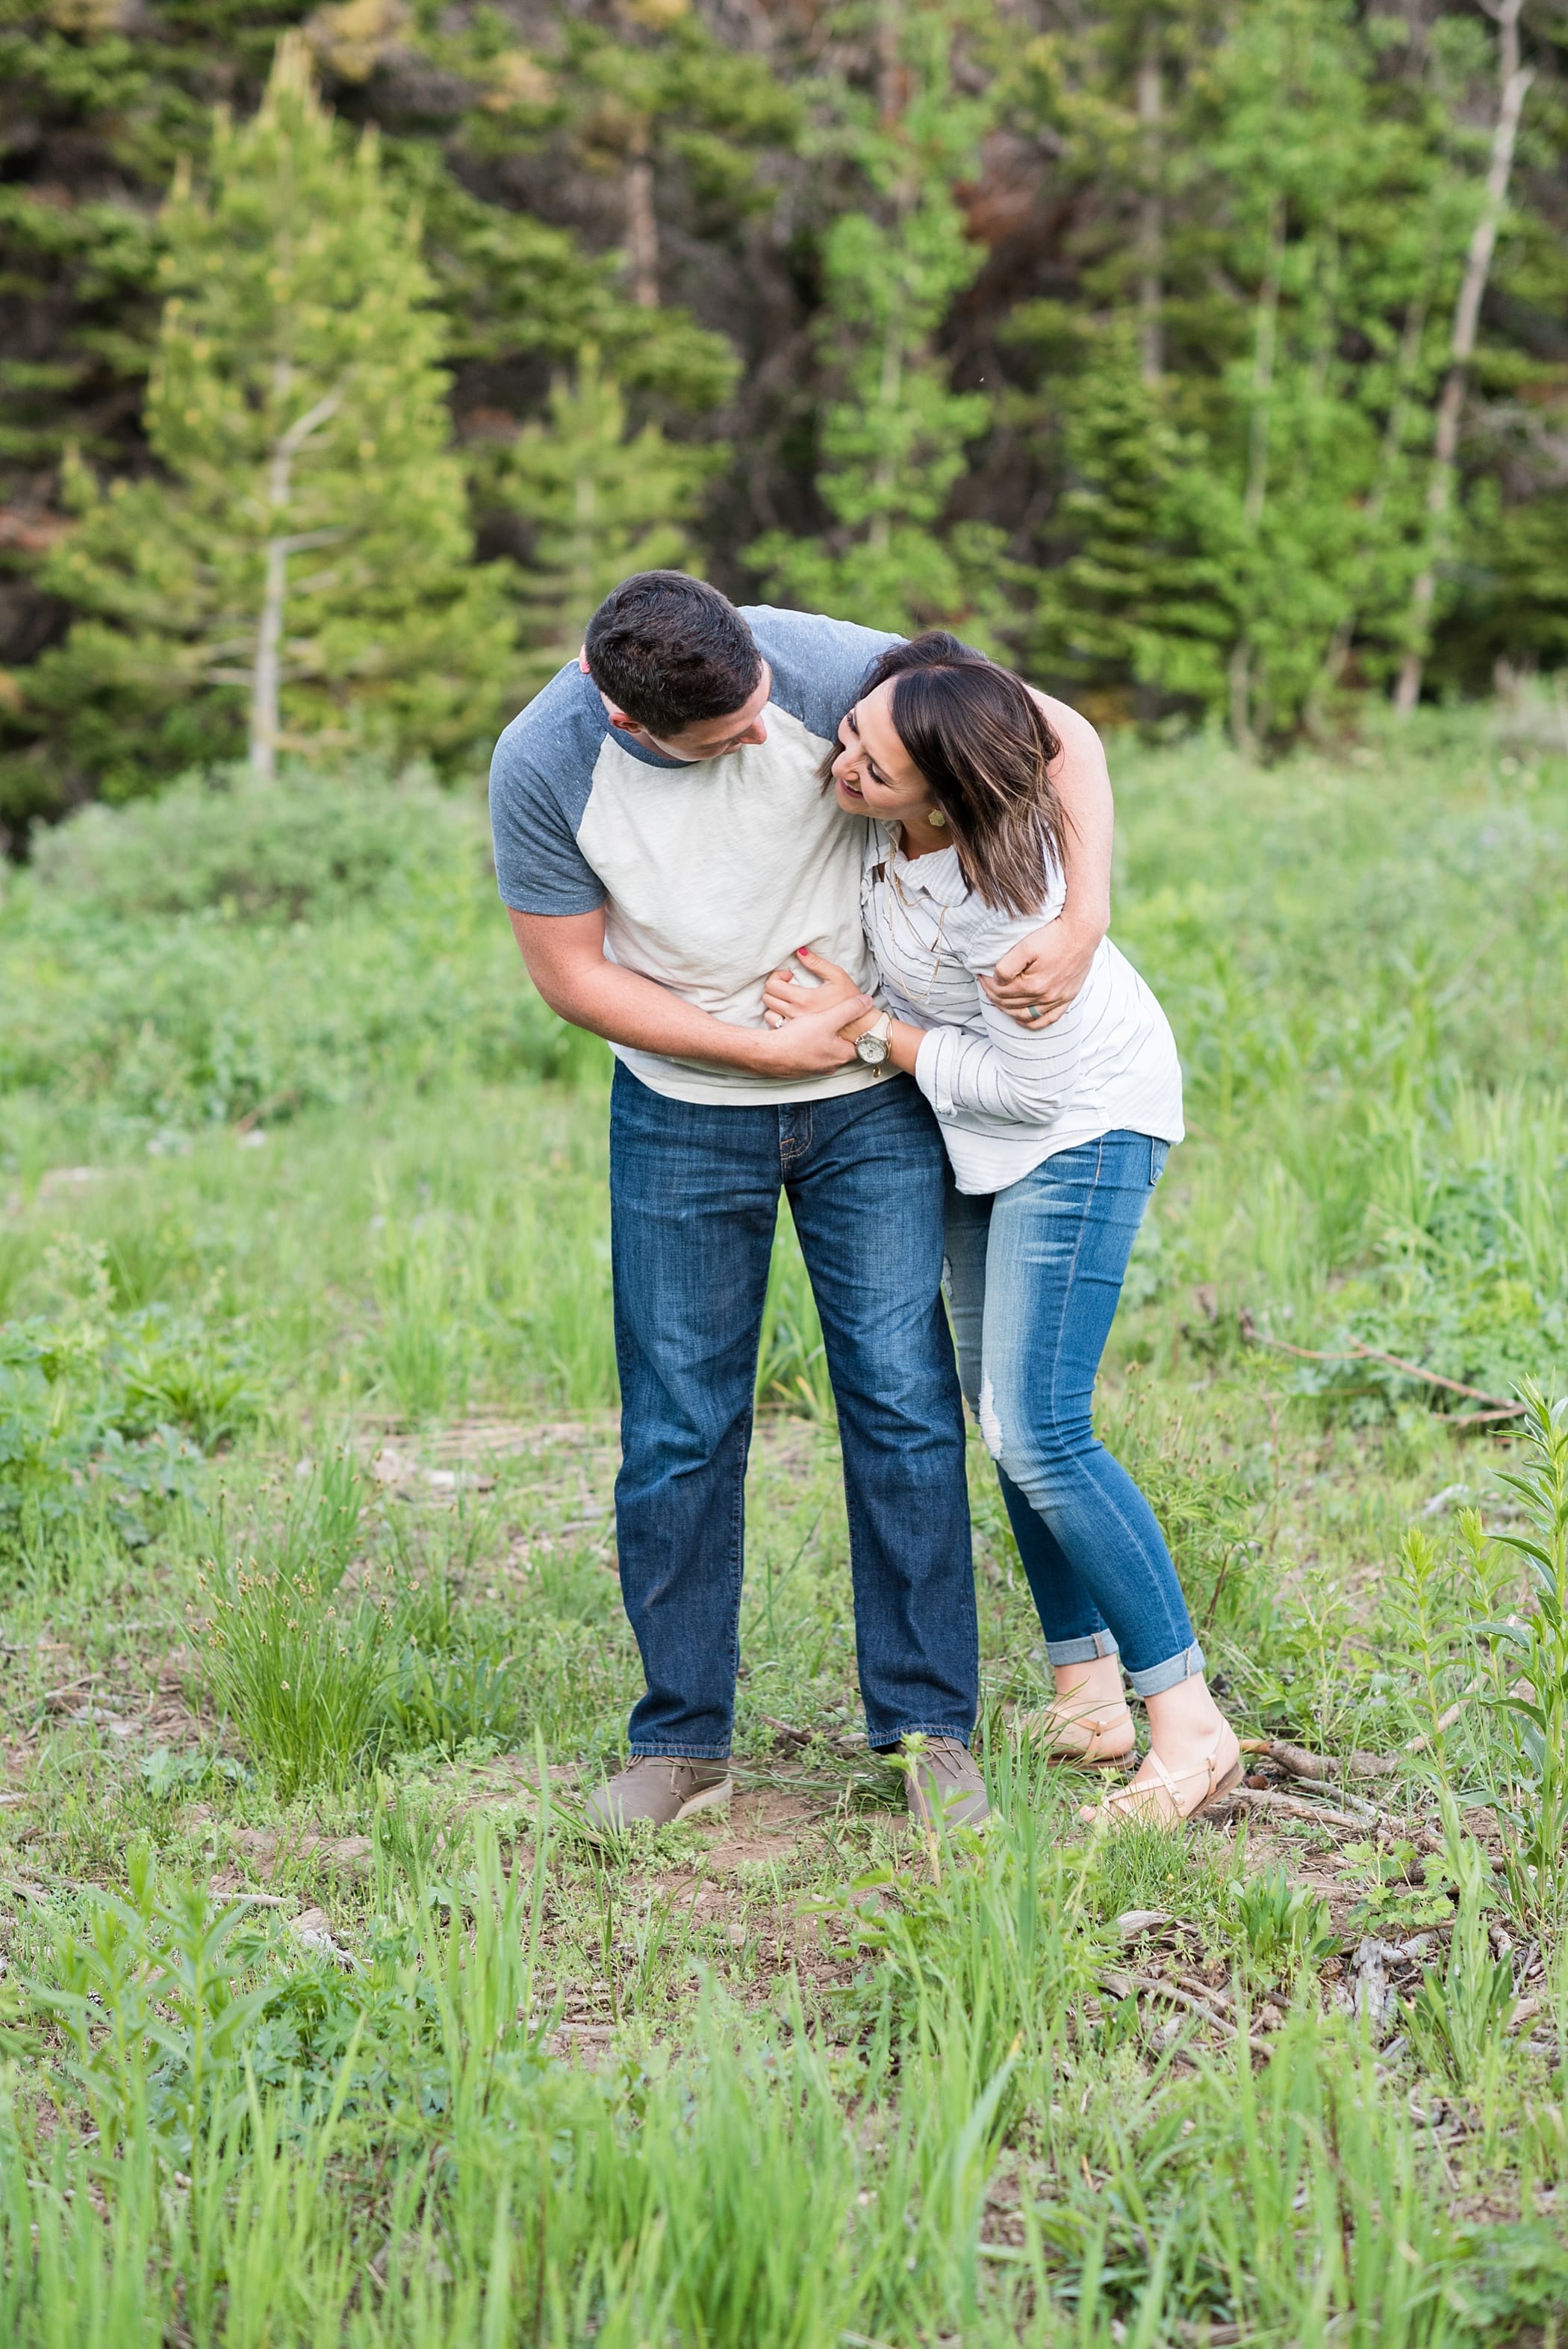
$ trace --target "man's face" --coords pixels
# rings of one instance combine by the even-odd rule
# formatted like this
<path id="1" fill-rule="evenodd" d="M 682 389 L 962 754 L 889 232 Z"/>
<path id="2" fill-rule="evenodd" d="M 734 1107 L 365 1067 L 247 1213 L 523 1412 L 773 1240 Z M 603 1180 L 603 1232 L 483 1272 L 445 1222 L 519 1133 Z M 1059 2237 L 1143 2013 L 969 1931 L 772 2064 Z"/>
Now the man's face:
<path id="1" fill-rule="evenodd" d="M 691 764 L 721 757 L 746 745 L 765 743 L 767 735 L 764 715 L 771 692 L 771 670 L 764 660 L 757 688 L 739 710 L 694 723 L 676 735 L 662 737 L 654 734 L 621 711 L 609 697 L 601 693 L 612 727 L 674 760 Z M 586 657 L 580 658 L 580 666 L 587 672 Z"/>

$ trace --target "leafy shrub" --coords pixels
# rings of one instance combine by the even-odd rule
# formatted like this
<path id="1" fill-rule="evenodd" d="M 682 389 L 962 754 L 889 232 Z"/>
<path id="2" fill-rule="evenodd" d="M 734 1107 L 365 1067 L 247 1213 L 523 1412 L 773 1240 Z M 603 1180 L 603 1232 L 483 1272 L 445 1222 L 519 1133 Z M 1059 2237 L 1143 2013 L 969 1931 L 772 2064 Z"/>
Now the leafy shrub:
<path id="1" fill-rule="evenodd" d="M 560 1022 L 528 986 L 494 890 L 480 806 L 418 784 L 380 787 L 314 778 L 270 796 L 192 783 L 160 801 L 88 811 L 40 847 L 38 874 L 24 877 L 0 905 L 0 1095 L 26 1091 L 61 1106 L 94 1108 L 107 1145 L 169 1144 L 211 1123 L 344 1103 L 384 1079 L 425 1083 L 526 1073 L 594 1081 L 608 1065 L 604 1046 Z"/>
<path id="2" fill-rule="evenodd" d="M 1331 1929 L 1328 1902 L 1302 1885 L 1293 1885 L 1287 1870 L 1281 1866 L 1230 1885 L 1227 1902 L 1242 1944 L 1247 1971 L 1264 1987 L 1321 1963 L 1338 1947 L 1337 1937 Z"/>
<path id="3" fill-rule="evenodd" d="M 184 776 L 159 797 L 116 809 L 98 802 L 37 839 L 34 864 L 43 891 L 119 920 L 216 911 L 229 920 L 295 922 L 324 917 L 356 903 L 378 901 L 416 878 L 424 864 L 460 856 L 478 862 L 479 845 L 470 812 L 421 775 L 390 778 L 369 768 L 335 775 L 304 767 L 286 768 L 273 785 L 259 785 L 242 767 Z"/>
<path id="4" fill-rule="evenodd" d="M 133 1547 L 149 1538 L 139 1504 L 190 1493 L 200 1454 L 188 1439 L 205 1448 L 254 1417 L 260 1400 L 243 1356 L 221 1333 L 158 1308 L 117 1316 L 110 1306 L 104 1245 L 57 1243 L 46 1254 L 46 1269 L 63 1292 L 56 1313 L 0 1324 L 0 1560 L 46 1562 L 57 1556 L 67 1531 L 95 1491 L 108 1530 Z"/>
<path id="5" fill-rule="evenodd" d="M 91 1929 L 84 1934 L 56 1925 L 52 1983 L 28 1983 L 34 2002 L 57 2018 L 75 2054 L 75 2070 L 106 2143 L 113 2147 L 149 2128 L 181 2161 L 189 2159 L 216 2089 L 229 2085 L 271 1993 L 268 1985 L 241 1991 L 235 1981 L 258 1958 L 269 1937 L 240 1901 L 217 1908 L 204 1887 L 184 1883 L 160 1896 L 149 1852 L 138 1846 L 129 1854 L 128 1899 L 90 1887 L 86 1895 Z"/>
<path id="6" fill-rule="evenodd" d="M 1463 2092 L 1472 2089 L 1501 2055 L 1516 1999 L 1511 1962 L 1491 1953 L 1487 1913 L 1496 1898 L 1488 1862 L 1478 1846 L 1460 1831 L 1451 1799 L 1446 1803 L 1448 1854 L 1458 1893 L 1457 1915 L 1444 1968 L 1426 1970 L 1408 2010 L 1408 2033 L 1424 2063 Z"/>

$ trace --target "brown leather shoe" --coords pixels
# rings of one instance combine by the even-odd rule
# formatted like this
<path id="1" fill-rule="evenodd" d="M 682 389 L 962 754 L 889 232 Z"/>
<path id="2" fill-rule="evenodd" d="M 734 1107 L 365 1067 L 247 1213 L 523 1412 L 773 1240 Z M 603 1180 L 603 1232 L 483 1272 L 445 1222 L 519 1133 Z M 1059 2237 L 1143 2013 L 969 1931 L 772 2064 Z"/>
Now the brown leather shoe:
<path id="1" fill-rule="evenodd" d="M 955 1738 L 932 1736 L 906 1741 L 897 1751 L 907 1760 L 904 1771 L 906 1801 L 912 1818 L 923 1827 L 978 1827 L 985 1824 L 992 1813 L 981 1772 L 967 1746 Z"/>
<path id="2" fill-rule="evenodd" d="M 590 1794 L 584 1807 L 584 1825 L 592 1837 L 618 1833 L 640 1820 L 662 1827 L 701 1810 L 727 1805 L 734 1788 L 729 1762 L 665 1756 L 639 1756 Z"/>

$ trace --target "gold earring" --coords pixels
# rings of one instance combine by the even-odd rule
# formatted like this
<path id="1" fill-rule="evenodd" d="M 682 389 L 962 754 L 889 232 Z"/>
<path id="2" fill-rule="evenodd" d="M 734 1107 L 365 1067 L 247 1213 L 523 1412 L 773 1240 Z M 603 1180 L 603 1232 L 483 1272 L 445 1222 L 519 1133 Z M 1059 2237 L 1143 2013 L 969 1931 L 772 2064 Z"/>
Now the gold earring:
<path id="1" fill-rule="evenodd" d="M 933 809 L 927 820 L 934 828 L 943 828 L 946 826 L 947 820 L 944 812 L 939 809 Z"/>

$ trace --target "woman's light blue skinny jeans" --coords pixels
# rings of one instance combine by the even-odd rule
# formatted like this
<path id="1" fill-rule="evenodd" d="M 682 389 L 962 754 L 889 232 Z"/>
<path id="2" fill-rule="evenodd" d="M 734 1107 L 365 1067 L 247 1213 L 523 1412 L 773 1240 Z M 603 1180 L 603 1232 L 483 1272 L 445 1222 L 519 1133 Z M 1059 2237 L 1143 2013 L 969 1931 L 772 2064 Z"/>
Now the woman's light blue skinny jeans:
<path id="1" fill-rule="evenodd" d="M 1162 1692 L 1204 1669 L 1171 1554 L 1149 1502 L 1093 1432 L 1092 1392 L 1140 1221 L 1169 1153 L 1165 1142 L 1119 1130 L 1059 1154 L 994 1195 L 965 1196 L 949 1185 L 946 1241 L 949 1297 L 964 1391 L 997 1465 L 1001 1487 L 1054 1667 L 1119 1652 L 1133 1690 L 1143 1698 Z"/>

